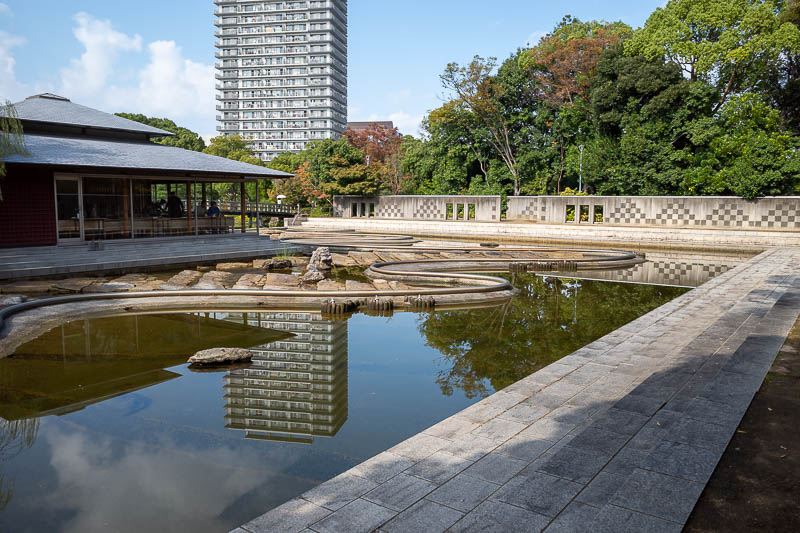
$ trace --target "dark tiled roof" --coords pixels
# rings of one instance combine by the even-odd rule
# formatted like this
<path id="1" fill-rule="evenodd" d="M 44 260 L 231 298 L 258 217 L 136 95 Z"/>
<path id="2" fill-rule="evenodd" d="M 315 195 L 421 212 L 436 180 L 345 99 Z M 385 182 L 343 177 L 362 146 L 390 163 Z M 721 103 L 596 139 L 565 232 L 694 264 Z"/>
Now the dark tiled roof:
<path id="1" fill-rule="evenodd" d="M 19 118 L 22 122 L 28 121 L 72 126 L 89 127 L 147 134 L 151 136 L 173 136 L 173 133 L 143 124 L 71 102 L 70 99 L 46 93 L 29 97 L 13 105 Z"/>
<path id="2" fill-rule="evenodd" d="M 193 173 L 272 178 L 285 178 L 293 175 L 284 172 L 203 153 L 167 146 L 146 141 L 113 140 L 79 136 L 62 136 L 31 134 L 25 134 L 25 143 L 29 155 L 12 155 L 6 158 L 6 163 L 34 164 L 60 166 L 115 168 L 130 170 L 172 171 Z"/>

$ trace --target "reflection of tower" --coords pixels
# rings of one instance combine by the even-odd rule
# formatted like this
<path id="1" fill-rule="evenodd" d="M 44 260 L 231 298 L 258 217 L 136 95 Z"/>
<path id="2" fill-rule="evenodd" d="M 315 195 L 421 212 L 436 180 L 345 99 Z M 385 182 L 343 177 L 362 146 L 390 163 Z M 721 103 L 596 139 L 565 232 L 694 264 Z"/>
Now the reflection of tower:
<path id="1" fill-rule="evenodd" d="M 334 436 L 347 418 L 347 322 L 324 320 L 319 312 L 275 312 L 263 313 L 228 314 L 228 319 L 259 326 L 294 333 L 295 337 L 262 345 L 252 348 L 254 354 L 250 368 L 229 371 L 225 377 L 226 427 L 246 431 L 246 437 L 311 443 L 315 436 Z"/>

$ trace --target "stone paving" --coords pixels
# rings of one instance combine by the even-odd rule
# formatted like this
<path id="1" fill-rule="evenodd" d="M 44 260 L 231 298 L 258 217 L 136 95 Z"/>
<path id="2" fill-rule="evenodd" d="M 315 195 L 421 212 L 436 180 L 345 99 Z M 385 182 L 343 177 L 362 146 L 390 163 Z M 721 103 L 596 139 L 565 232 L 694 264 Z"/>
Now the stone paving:
<path id="1" fill-rule="evenodd" d="M 87 244 L 55 246 L 0 249 L 0 279 L 9 279 L 96 272 L 134 270 L 146 267 L 176 265 L 258 258 L 294 249 L 294 247 L 266 237 L 259 237 L 253 233 L 200 237 L 153 239 L 142 239 L 123 241 L 104 241 L 104 250 L 90 251 Z"/>
<path id="2" fill-rule="evenodd" d="M 771 249 L 577 351 L 238 528 L 236 532 L 357 532 L 586 531 L 680 531 L 800 311 L 800 248 Z"/>

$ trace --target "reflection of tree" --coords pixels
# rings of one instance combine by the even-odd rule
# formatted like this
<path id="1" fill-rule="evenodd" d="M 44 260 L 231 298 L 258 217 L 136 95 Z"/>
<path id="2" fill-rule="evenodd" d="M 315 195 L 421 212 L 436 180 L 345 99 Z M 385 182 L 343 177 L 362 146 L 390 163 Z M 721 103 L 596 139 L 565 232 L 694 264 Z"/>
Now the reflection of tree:
<path id="1" fill-rule="evenodd" d="M 512 280 L 521 293 L 502 307 L 432 313 L 423 316 L 418 326 L 428 345 L 442 352 L 450 367 L 441 371 L 436 379 L 444 395 L 451 395 L 455 387 L 463 390 L 467 397 L 484 396 L 494 390 L 499 390 L 604 335 L 682 293 L 684 289 L 667 287 L 545 278 L 533 275 L 519 275 Z"/>
<path id="2" fill-rule="evenodd" d="M 0 418 L 0 463 L 10 460 L 25 450 L 31 447 L 35 441 L 38 430 L 39 422 L 38 418 L 14 420 L 10 421 Z M 13 495 L 13 480 L 6 480 L 4 474 L 0 471 L 0 511 L 2 511 L 9 503 Z"/>

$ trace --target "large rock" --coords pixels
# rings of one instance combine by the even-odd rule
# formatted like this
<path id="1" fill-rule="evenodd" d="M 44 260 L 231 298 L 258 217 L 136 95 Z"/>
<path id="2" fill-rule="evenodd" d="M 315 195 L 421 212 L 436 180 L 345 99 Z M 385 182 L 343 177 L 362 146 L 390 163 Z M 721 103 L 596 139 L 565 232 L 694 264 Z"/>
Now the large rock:
<path id="1" fill-rule="evenodd" d="M 325 275 L 321 272 L 319 268 L 316 264 L 310 263 L 307 267 L 305 274 L 301 278 L 304 282 L 315 283 L 325 279 Z"/>
<path id="2" fill-rule="evenodd" d="M 326 291 L 339 291 L 345 289 L 345 284 L 341 282 L 336 281 L 327 279 L 323 279 L 317 283 L 317 290 Z"/>
<path id="3" fill-rule="evenodd" d="M 228 262 L 226 263 L 219 263 L 215 266 L 217 271 L 232 271 L 247 270 L 253 267 L 250 262 Z"/>
<path id="4" fill-rule="evenodd" d="M 352 280 L 346 280 L 345 284 L 346 290 L 350 291 L 351 290 L 367 290 L 371 291 L 376 290 L 374 286 L 370 284 L 356 281 Z"/>
<path id="5" fill-rule="evenodd" d="M 330 255 L 332 255 L 333 263 L 336 266 L 341 267 L 358 266 L 358 263 L 353 259 L 347 255 L 334 253 Z"/>
<path id="6" fill-rule="evenodd" d="M 191 288 L 197 289 L 216 290 L 230 288 L 234 285 L 238 277 L 237 275 L 231 272 L 223 271 L 212 271 L 203 274 L 199 282 Z"/>
<path id="7" fill-rule="evenodd" d="M 390 290 L 390 285 L 388 281 L 383 279 L 373 279 L 372 282 L 375 288 L 379 290 Z"/>
<path id="8" fill-rule="evenodd" d="M 188 363 L 202 365 L 210 365 L 250 360 L 253 356 L 253 352 L 244 348 L 233 348 L 219 347 L 199 351 L 188 359 Z"/>
<path id="9" fill-rule="evenodd" d="M 263 268 L 269 271 L 280 270 L 291 269 L 293 265 L 292 261 L 288 259 L 273 259 L 263 264 Z"/>
<path id="10" fill-rule="evenodd" d="M 121 282 L 107 282 L 103 283 L 96 283 L 85 288 L 82 292 L 87 293 L 100 293 L 123 292 L 131 291 L 135 287 L 133 284 Z"/>
<path id="11" fill-rule="evenodd" d="M 328 247 L 319 247 L 313 252 L 309 261 L 309 265 L 315 265 L 320 271 L 332 269 L 331 268 L 333 264 L 333 259 L 330 251 Z"/>
<path id="12" fill-rule="evenodd" d="M 233 289 L 239 290 L 243 290 L 262 289 L 264 282 L 264 275 L 258 274 L 246 274 L 241 276 L 233 287 Z"/>
<path id="13" fill-rule="evenodd" d="M 51 292 L 58 294 L 59 293 L 78 293 L 95 283 L 105 281 L 104 279 L 94 278 L 72 278 L 62 280 L 54 281 L 52 285 Z"/>

